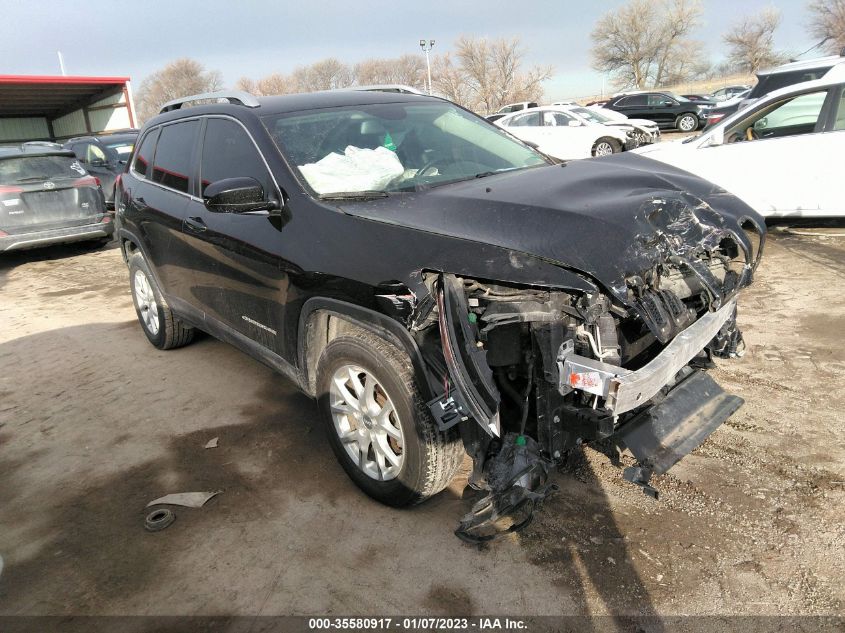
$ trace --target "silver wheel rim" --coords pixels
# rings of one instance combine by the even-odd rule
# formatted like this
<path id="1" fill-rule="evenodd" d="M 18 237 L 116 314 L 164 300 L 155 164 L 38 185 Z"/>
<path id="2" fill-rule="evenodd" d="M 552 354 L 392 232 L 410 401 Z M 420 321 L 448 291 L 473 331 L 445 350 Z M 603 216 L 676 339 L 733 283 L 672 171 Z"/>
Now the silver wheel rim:
<path id="1" fill-rule="evenodd" d="M 596 145 L 596 156 L 604 156 L 609 155 L 613 153 L 613 147 L 607 142 L 602 142 Z"/>
<path id="2" fill-rule="evenodd" d="M 153 290 L 145 273 L 141 270 L 136 270 L 134 277 L 134 293 L 136 305 L 141 317 L 141 321 L 145 328 L 154 336 L 158 334 L 159 330 L 159 319 L 158 308 Z"/>
<path id="3" fill-rule="evenodd" d="M 399 419 L 392 401 L 386 391 L 373 375 L 356 365 L 343 365 L 334 372 L 329 389 L 331 414 L 334 428 L 346 452 L 359 469 L 373 479 L 381 481 L 391 480 L 398 476 L 404 461 L 404 439 Z"/>
<path id="4" fill-rule="evenodd" d="M 695 123 L 691 117 L 683 117 L 680 122 L 679 128 L 680 127 L 682 131 L 690 131 L 694 128 Z"/>

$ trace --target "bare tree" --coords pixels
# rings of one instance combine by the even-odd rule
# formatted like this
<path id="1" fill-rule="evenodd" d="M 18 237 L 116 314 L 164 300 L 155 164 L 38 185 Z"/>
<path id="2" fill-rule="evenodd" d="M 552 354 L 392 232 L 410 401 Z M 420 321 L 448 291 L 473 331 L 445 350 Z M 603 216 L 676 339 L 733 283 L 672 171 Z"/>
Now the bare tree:
<path id="1" fill-rule="evenodd" d="M 594 27 L 591 36 L 593 43 L 593 67 L 600 71 L 613 74 L 617 82 L 624 87 L 636 87 L 659 86 L 668 84 L 672 75 L 677 75 L 679 65 L 688 65 L 689 59 L 681 60 L 682 56 L 691 54 L 699 58 L 703 57 L 703 46 L 700 42 L 689 40 L 688 36 L 699 23 L 702 12 L 699 0 L 632 0 L 628 4 L 602 16 Z"/>
<path id="2" fill-rule="evenodd" d="M 454 54 L 447 54 L 434 59 L 433 81 L 438 92 L 455 102 L 475 110 L 493 112 L 506 103 L 517 101 L 536 101 L 541 99 L 543 94 L 542 82 L 550 78 L 552 74 L 552 67 L 534 66 L 523 70 L 524 53 L 518 38 L 490 40 L 463 36 L 457 41 Z"/>
<path id="3" fill-rule="evenodd" d="M 169 63 L 162 69 L 145 78 L 142 82 L 137 93 L 138 117 L 141 122 L 157 114 L 164 103 L 173 99 L 195 94 L 219 90 L 223 87 L 221 75 L 218 71 L 208 71 L 197 61 L 187 58 L 181 58 Z"/>
<path id="4" fill-rule="evenodd" d="M 812 0 L 807 7 L 810 13 L 809 31 L 812 36 L 822 40 L 826 40 L 823 46 L 829 53 L 838 54 L 845 46 L 845 0 Z"/>
<path id="5" fill-rule="evenodd" d="M 292 75 L 298 92 L 307 92 L 350 87 L 354 82 L 352 68 L 335 58 L 328 58 L 310 65 L 296 69 Z"/>
<path id="6" fill-rule="evenodd" d="M 774 46 L 774 33 L 781 21 L 780 12 L 774 8 L 767 8 L 757 14 L 743 17 L 723 36 L 723 40 L 729 47 L 728 61 L 738 70 L 752 74 L 757 72 L 760 68 L 781 63 L 784 59 L 784 55 L 775 51 Z"/>
<path id="7" fill-rule="evenodd" d="M 353 71 L 357 85 L 392 84 L 400 84 L 422 89 L 426 82 L 426 64 L 420 55 L 406 55 L 393 59 L 369 59 L 356 64 Z"/>

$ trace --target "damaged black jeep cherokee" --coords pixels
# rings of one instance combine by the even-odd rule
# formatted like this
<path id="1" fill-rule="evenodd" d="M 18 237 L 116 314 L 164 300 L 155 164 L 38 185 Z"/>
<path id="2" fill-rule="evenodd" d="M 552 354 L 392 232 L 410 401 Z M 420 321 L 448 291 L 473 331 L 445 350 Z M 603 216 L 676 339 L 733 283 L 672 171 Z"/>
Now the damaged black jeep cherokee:
<path id="1" fill-rule="evenodd" d="M 399 506 L 421 501 L 445 488 L 468 452 L 474 462 L 469 484 L 489 492 L 462 523 L 460 532 L 474 538 L 501 516 L 527 512 L 547 493 L 546 473 L 576 445 L 592 441 L 631 451 L 636 461 L 623 475 L 653 494 L 648 477 L 664 472 L 699 444 L 743 403 L 725 392 L 704 372 L 714 357 L 740 356 L 744 346 L 736 324 L 737 293 L 751 282 L 766 236 L 763 220 L 743 202 L 710 183 L 666 165 L 632 154 L 559 165 L 450 101 L 416 95 L 337 91 L 258 99 L 245 93 L 199 95 L 169 103 L 145 126 L 117 190 L 118 231 L 139 319 L 149 341 L 161 350 L 185 345 L 197 328 L 227 341 L 293 380 L 304 392 L 319 399 L 333 451 L 352 480 L 378 501 Z"/>

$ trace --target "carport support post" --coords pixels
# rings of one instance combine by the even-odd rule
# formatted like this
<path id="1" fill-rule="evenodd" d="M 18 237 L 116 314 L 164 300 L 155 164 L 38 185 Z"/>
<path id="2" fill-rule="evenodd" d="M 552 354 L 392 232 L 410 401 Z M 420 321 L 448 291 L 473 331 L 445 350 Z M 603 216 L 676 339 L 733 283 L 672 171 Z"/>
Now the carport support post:
<path id="1" fill-rule="evenodd" d="M 92 130 L 90 121 L 88 107 L 84 105 L 82 109 L 87 133 L 90 134 L 92 133 Z"/>
<path id="2" fill-rule="evenodd" d="M 53 123 L 53 119 L 48 118 L 47 121 L 48 133 L 50 142 L 51 141 L 55 141 L 55 135 Z"/>

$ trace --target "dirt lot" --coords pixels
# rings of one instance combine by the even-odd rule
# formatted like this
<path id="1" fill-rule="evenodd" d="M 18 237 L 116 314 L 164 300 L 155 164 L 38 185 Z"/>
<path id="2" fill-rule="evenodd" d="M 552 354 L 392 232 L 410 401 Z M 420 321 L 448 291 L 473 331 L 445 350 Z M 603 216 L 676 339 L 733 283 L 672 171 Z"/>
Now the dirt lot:
<path id="1" fill-rule="evenodd" d="M 205 337 L 185 349 L 162 353 L 149 346 L 134 316 L 125 269 L 115 248 L 59 247 L 0 258 L 0 555 L 4 562 L 0 584 L 0 614 L 605 614 L 842 614 L 845 601 L 845 380 L 845 300 L 845 238 L 844 230 L 773 234 L 755 286 L 742 297 L 740 319 L 750 349 L 741 361 L 720 362 L 715 378 L 747 403 L 697 451 L 655 482 L 662 500 L 655 502 L 627 483 L 605 457 L 588 450 L 555 478 L 561 489 L 527 530 L 484 550 L 463 544 L 450 532 L 467 507 L 460 478 L 435 500 L 409 511 L 392 510 L 368 500 L 346 479 L 324 440 L 314 404 L 271 371 L 223 343 Z M 190 490 L 224 490 L 202 509 L 179 509 L 176 523 L 161 533 L 143 531 L 144 504 L 165 493 Z M 217 449 L 202 448 L 213 437 L 220 437 Z"/>

